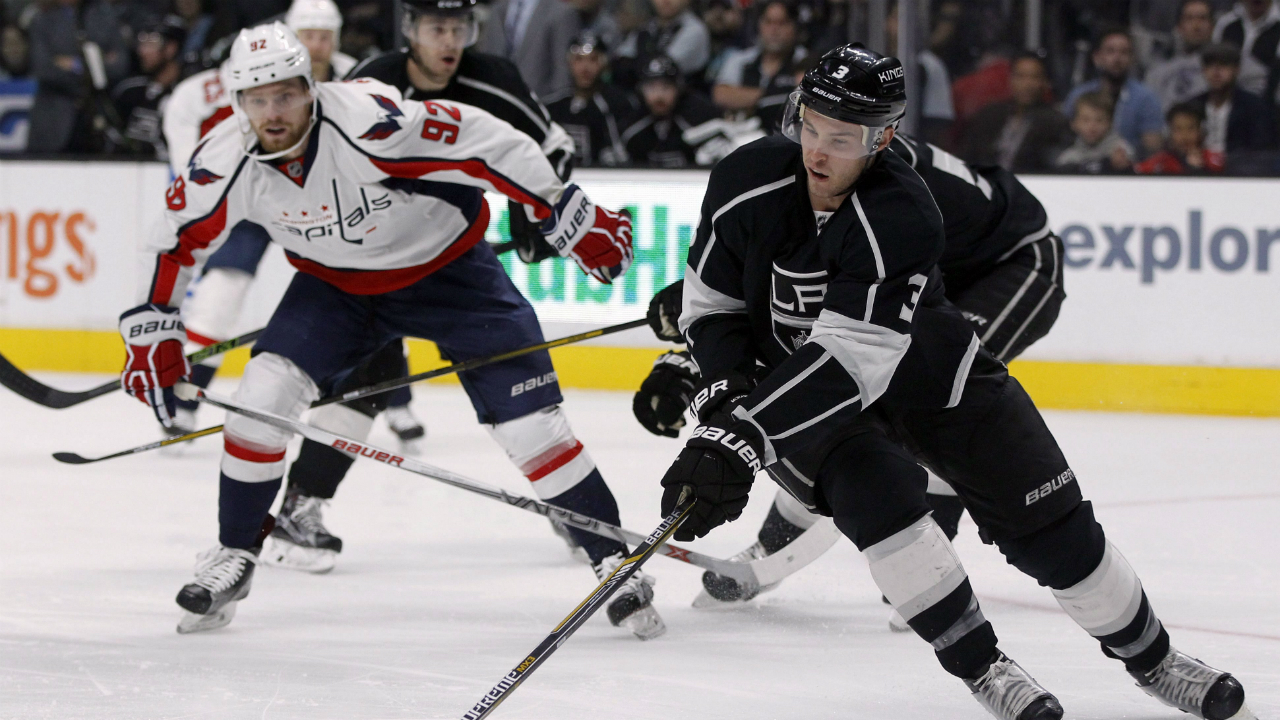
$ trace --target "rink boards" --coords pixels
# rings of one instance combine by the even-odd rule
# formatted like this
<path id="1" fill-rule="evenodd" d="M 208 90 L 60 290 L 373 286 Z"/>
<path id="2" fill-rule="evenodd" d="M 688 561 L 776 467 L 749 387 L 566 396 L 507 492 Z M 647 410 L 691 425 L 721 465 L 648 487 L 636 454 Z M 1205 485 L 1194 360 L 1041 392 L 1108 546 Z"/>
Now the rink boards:
<path id="1" fill-rule="evenodd" d="M 1065 178 L 1040 176 L 1023 179 L 1047 206 L 1052 227 L 1064 240 L 1067 301 L 1053 331 L 1012 368 L 1044 407 L 1280 416 L 1280 336 L 1274 311 L 1280 304 L 1276 265 L 1280 262 L 1280 218 L 1273 210 L 1280 181 L 1171 178 Z M 0 162 L 0 352 L 23 368 L 85 372 L 117 372 L 122 354 L 114 329 L 119 311 L 136 304 L 137 243 L 159 223 L 168 168 L 146 163 Z M 697 223 L 707 173 L 696 171 L 581 171 L 574 178 L 600 205 L 630 208 L 635 219 L 636 262 L 616 286 L 599 286 L 562 258 L 527 267 L 510 255 L 502 257 L 514 281 L 537 308 L 549 338 L 643 316 L 652 293 L 679 278 Z M 634 331 L 600 344 L 561 348 L 555 358 L 563 384 L 578 387 L 634 389 L 663 345 L 645 331 Z M 241 325 L 245 331 L 264 324 L 293 271 L 274 248 L 265 259 Z M 488 240 L 506 239 L 506 200 L 494 195 Z M 414 365 L 424 369 L 440 362 L 428 343 L 414 344 Z M 229 358 L 223 372 L 234 374 L 244 363 L 245 354 Z"/>

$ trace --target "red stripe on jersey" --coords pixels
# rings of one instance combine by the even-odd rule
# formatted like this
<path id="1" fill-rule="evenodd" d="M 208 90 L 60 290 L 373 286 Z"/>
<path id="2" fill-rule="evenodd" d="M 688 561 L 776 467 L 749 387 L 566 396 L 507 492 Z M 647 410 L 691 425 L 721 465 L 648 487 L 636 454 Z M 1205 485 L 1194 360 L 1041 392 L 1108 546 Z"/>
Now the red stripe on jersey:
<path id="1" fill-rule="evenodd" d="M 287 255 L 289 262 L 298 270 L 316 277 L 347 293 L 355 295 L 379 295 L 408 287 L 455 260 L 483 240 L 490 217 L 487 202 L 482 202 L 477 218 L 461 237 L 430 262 L 418 266 L 387 270 L 346 270 L 334 269 L 292 254 Z"/>
<path id="2" fill-rule="evenodd" d="M 272 463 L 282 461 L 286 453 L 284 449 L 277 452 L 261 452 L 253 450 L 238 444 L 229 438 L 224 437 L 224 448 L 227 453 L 235 458 L 249 462 L 266 463 Z"/>
<path id="3" fill-rule="evenodd" d="M 546 219 L 552 215 L 552 207 L 546 201 L 516 185 L 509 180 L 495 173 L 481 160 L 446 161 L 442 160 L 392 160 L 370 157 L 371 162 L 382 171 L 394 177 L 416 179 L 433 172 L 453 170 L 461 171 L 470 176 L 490 182 L 497 191 L 520 203 L 533 206 L 537 219 Z"/>
<path id="4" fill-rule="evenodd" d="M 224 120 L 233 115 L 233 110 L 231 106 L 221 106 L 214 113 L 203 121 L 200 126 L 199 138 L 203 139 L 205 135 Z"/>
<path id="5" fill-rule="evenodd" d="M 536 481 L 552 473 L 567 464 L 583 452 L 584 447 L 580 441 L 575 441 L 574 445 L 564 452 L 554 457 L 547 462 L 525 476 L 532 482 Z"/>
<path id="6" fill-rule="evenodd" d="M 194 332 L 190 328 L 186 328 L 186 334 L 189 340 L 206 347 L 216 344 L 221 341 L 212 339 Z"/>
<path id="7" fill-rule="evenodd" d="M 177 259 L 171 255 L 162 255 L 157 258 L 157 268 L 153 283 L 150 302 L 160 305 L 171 305 L 172 297 L 181 268 Z"/>

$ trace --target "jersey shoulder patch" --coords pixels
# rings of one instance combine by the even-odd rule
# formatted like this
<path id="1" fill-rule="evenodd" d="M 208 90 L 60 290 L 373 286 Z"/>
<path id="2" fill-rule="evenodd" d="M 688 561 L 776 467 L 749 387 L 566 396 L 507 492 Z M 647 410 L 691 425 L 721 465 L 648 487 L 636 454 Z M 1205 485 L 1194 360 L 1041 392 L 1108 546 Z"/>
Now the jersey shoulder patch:
<path id="1" fill-rule="evenodd" d="M 322 83 L 317 85 L 323 115 L 350 138 L 373 142 L 387 140 L 405 129 L 404 99 L 396 88 L 377 80 L 363 77 L 353 81 Z"/>

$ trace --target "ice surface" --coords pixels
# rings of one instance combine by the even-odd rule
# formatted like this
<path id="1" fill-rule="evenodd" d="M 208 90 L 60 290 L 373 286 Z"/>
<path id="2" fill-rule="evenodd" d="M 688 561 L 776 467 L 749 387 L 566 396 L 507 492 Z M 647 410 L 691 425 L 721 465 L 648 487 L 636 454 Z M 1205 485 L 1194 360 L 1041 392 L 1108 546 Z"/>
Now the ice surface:
<path id="1" fill-rule="evenodd" d="M 0 389 L 0 718 L 456 718 L 536 645 L 595 585 L 590 569 L 572 562 L 543 519 L 391 468 L 359 461 L 328 513 L 329 526 L 346 541 L 335 572 L 320 577 L 263 567 L 230 627 L 198 636 L 178 636 L 174 595 L 190 576 L 195 554 L 214 544 L 219 440 L 201 439 L 178 458 L 151 453 L 84 467 L 61 466 L 48 455 L 62 449 L 92 456 L 150 441 L 157 433 L 146 409 L 119 393 L 63 412 L 43 409 Z M 776 718 L 985 719 L 960 682 L 944 673 L 919 638 L 888 632 L 885 609 L 859 555 L 844 541 L 818 562 L 749 606 L 716 612 L 691 609 L 701 571 L 658 556 L 645 569 L 658 578 L 656 603 L 671 630 L 646 644 L 594 617 L 494 714 L 498 718 L 771 719 Z M 1280 718 L 1280 482 L 1280 421 L 1057 412 L 1046 413 L 1110 536 L 1137 569 L 1178 647 L 1240 677 L 1260 718 Z M 1049 593 L 1008 567 L 966 519 L 957 546 L 1005 649 L 1061 698 L 1070 718 L 1186 718 L 1146 697 L 1055 605 Z M 574 427 L 619 497 L 624 525 L 645 533 L 658 521 L 659 478 L 679 444 L 649 435 L 634 422 L 626 394 L 569 392 L 566 407 Z M 441 466 L 524 493 L 530 489 L 478 425 L 459 387 L 418 388 L 414 410 L 429 423 L 426 456 Z M 774 492 L 759 486 L 744 517 L 694 546 L 725 558 L 751 542 Z M 65 388 L 86 387 L 103 378 L 48 375 L 45 380 Z M 390 447 L 393 436 L 379 424 L 371 440 Z M 205 410 L 202 419 L 220 423 L 222 414 Z"/>

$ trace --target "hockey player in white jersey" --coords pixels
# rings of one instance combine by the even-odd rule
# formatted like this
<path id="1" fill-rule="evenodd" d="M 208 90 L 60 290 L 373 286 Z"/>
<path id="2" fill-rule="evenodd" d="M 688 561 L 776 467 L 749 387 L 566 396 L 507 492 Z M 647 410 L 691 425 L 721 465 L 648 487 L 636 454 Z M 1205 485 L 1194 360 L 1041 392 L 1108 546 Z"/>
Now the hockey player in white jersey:
<path id="1" fill-rule="evenodd" d="M 294 417 L 386 343 L 410 335 L 435 340 L 446 357 L 457 362 L 542 341 L 536 316 L 483 240 L 489 213 L 483 191 L 497 191 L 520 201 L 558 251 L 605 284 L 624 273 L 632 259 L 630 221 L 624 216 L 595 206 L 577 186 L 563 184 L 534 141 L 478 108 L 444 101 L 406 102 L 394 88 L 372 80 L 316 84 L 306 50 L 281 23 L 241 31 L 224 72 L 235 115 L 202 140 L 167 193 L 167 226 L 144 251 L 145 278 L 137 306 L 120 317 L 128 355 L 122 386 L 151 407 L 162 424 L 172 424 L 175 408 L 173 386 L 191 371 L 181 353 L 185 334 L 178 317 L 186 285 L 242 218 L 261 224 L 299 270 L 256 347 L 235 396 L 245 404 Z M 549 355 L 541 351 L 460 375 L 480 420 L 542 498 L 561 507 L 616 524 L 617 503 L 557 405 L 562 400 Z M 232 414 L 226 423 L 220 481 L 219 544 L 200 557 L 194 580 L 176 598 L 187 612 L 179 631 L 205 630 L 229 623 L 237 601 L 247 596 L 263 538 L 271 529 L 270 507 L 281 485 L 288 432 Z M 634 576 L 609 605 L 609 619 L 645 639 L 666 629 L 652 606 L 651 580 Z M 339 404 L 310 416 L 313 423 L 347 435 L 365 433 L 372 419 Z M 601 577 L 625 560 L 624 545 L 583 535 L 579 539 Z"/>

